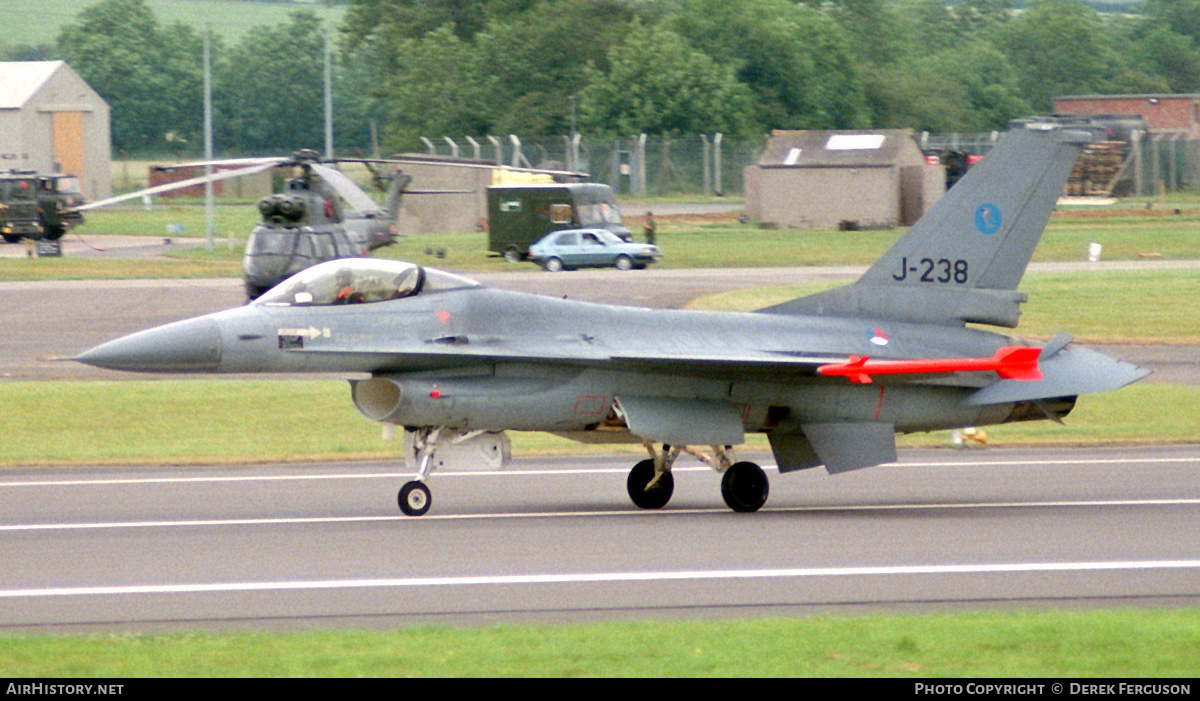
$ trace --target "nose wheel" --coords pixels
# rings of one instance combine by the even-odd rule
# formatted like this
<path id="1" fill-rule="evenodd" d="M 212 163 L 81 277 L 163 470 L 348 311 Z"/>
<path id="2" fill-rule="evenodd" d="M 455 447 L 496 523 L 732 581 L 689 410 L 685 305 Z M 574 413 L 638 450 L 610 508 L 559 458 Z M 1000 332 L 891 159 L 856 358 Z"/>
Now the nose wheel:
<path id="1" fill-rule="evenodd" d="M 421 516 L 428 512 L 432 502 L 431 493 L 428 487 L 422 482 L 413 480 L 403 485 L 398 494 L 398 506 L 404 514 L 410 516 Z"/>
<path id="2" fill-rule="evenodd" d="M 418 467 L 418 478 L 404 484 L 398 494 L 398 506 L 406 516 L 421 516 L 429 511 L 432 501 L 431 492 L 424 482 L 433 468 L 433 458 L 442 432 L 442 428 L 420 428 L 414 435 L 415 448 Z"/>

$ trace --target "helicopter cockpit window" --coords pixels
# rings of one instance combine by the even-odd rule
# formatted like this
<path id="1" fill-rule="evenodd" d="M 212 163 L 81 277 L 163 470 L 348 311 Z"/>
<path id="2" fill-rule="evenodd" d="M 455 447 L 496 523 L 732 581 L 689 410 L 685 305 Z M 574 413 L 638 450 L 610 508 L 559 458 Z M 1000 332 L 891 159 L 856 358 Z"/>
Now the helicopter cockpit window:
<path id="1" fill-rule="evenodd" d="M 249 239 L 246 252 L 248 256 L 271 255 L 286 255 L 291 253 L 295 245 L 296 237 L 294 231 L 284 230 L 274 230 L 264 227 L 257 231 Z"/>
<path id="2" fill-rule="evenodd" d="M 320 264 L 295 275 L 261 296 L 255 303 L 270 306 L 322 306 L 345 305 L 387 301 L 415 295 L 421 291 L 425 282 L 425 270 L 419 266 L 406 262 L 368 259 L 343 259 Z"/>

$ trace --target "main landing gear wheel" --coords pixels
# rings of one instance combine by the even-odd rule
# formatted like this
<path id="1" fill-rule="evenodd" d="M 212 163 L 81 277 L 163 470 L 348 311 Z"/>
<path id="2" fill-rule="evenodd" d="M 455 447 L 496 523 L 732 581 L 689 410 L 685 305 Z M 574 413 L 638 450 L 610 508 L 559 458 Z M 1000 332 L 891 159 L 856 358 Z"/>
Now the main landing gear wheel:
<path id="1" fill-rule="evenodd" d="M 640 508 L 647 509 L 659 509 L 667 504 L 673 493 L 673 477 L 670 472 L 665 472 L 654 487 L 647 489 L 655 474 L 654 460 L 648 459 L 636 464 L 629 474 L 627 481 L 627 489 L 630 497 L 634 504 Z"/>
<path id="2" fill-rule="evenodd" d="M 410 481 L 403 485 L 398 494 L 398 505 L 402 512 L 409 516 L 420 516 L 428 512 L 432 502 L 430 490 L 424 483 L 417 481 Z"/>
<path id="3" fill-rule="evenodd" d="M 769 484 L 766 474 L 759 465 L 749 462 L 738 462 L 729 467 L 724 474 L 721 485 L 722 496 L 729 507 L 736 512 L 755 512 L 763 506 L 768 498 Z"/>

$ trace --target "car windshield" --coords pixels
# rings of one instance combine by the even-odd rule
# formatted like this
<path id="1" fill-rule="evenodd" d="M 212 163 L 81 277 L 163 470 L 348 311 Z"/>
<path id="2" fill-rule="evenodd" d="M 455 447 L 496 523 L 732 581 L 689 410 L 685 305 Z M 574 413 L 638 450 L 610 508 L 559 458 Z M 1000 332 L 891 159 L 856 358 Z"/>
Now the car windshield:
<path id="1" fill-rule="evenodd" d="M 465 278 L 435 270 L 428 271 L 421 266 L 401 261 L 355 258 L 329 261 L 300 272 L 286 280 L 260 297 L 255 303 L 266 306 L 324 306 L 369 303 L 398 299 L 415 295 L 423 291 L 473 286 L 477 284 Z"/>

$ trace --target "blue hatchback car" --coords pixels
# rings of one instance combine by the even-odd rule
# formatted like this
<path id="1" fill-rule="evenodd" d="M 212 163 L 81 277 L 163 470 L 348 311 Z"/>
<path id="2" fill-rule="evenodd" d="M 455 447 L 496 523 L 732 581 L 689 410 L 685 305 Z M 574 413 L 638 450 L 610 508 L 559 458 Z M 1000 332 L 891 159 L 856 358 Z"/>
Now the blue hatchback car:
<path id="1" fill-rule="evenodd" d="M 661 251 L 656 245 L 627 242 L 611 232 L 603 229 L 576 229 L 557 231 L 547 235 L 529 248 L 529 258 L 547 271 L 553 272 L 581 267 L 614 267 L 620 270 L 641 269 L 661 258 Z"/>

